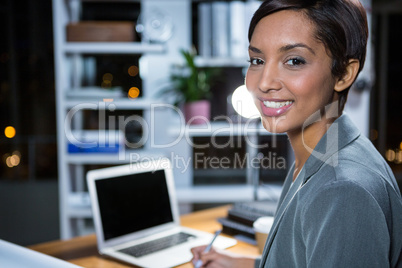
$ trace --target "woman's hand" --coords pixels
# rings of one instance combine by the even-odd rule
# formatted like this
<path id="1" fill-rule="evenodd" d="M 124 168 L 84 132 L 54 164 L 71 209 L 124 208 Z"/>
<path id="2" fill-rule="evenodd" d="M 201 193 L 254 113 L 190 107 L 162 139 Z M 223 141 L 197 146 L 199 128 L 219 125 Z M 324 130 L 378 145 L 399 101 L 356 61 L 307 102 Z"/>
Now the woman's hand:
<path id="1" fill-rule="evenodd" d="M 247 267 L 254 268 L 255 259 L 251 257 L 247 257 L 234 254 L 226 251 L 213 248 L 207 253 L 204 253 L 206 246 L 199 246 L 191 249 L 193 256 L 192 263 L 195 264 L 200 258 L 203 264 L 202 267 L 205 268 L 249 268 Z"/>

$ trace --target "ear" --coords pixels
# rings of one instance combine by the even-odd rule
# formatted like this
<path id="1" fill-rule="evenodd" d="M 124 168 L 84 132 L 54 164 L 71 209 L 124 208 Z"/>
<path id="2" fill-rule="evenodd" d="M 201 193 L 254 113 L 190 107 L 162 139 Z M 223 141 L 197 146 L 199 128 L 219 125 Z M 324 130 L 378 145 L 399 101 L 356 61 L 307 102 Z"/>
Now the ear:
<path id="1" fill-rule="evenodd" d="M 360 65 L 359 61 L 356 59 L 350 59 L 348 65 L 347 65 L 345 74 L 337 80 L 337 81 L 334 88 L 335 91 L 340 92 L 350 87 L 355 80 L 356 76 L 357 76 Z"/>

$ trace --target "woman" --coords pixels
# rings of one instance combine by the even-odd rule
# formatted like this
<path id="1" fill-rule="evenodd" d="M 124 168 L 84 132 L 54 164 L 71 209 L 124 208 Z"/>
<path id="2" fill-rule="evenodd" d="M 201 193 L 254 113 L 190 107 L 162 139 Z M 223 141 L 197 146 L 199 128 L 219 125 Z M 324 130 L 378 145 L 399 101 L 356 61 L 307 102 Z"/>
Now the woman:
<path id="1" fill-rule="evenodd" d="M 274 223 L 260 259 L 232 255 L 223 251 L 213 250 L 202 254 L 204 247 L 193 248 L 194 262 L 201 258 L 205 267 L 397 267 L 402 264 L 400 255 L 402 247 L 402 200 L 396 181 L 389 167 L 367 138 L 363 137 L 347 116 L 342 114 L 348 91 L 364 65 L 368 30 L 364 7 L 356 0 L 312 0 L 306 1 L 284 0 L 268 0 L 263 3 L 253 16 L 249 31 L 249 45 L 250 64 L 246 77 L 246 85 L 253 96 L 264 126 L 268 131 L 276 133 L 287 133 L 296 159 L 285 181 Z"/>

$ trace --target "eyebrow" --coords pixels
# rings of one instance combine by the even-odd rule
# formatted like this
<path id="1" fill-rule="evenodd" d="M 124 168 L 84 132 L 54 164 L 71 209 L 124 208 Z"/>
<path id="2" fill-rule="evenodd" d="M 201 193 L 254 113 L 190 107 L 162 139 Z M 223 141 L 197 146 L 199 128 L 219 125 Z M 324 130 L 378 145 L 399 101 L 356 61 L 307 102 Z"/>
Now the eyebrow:
<path id="1" fill-rule="evenodd" d="M 285 52 L 291 50 L 295 48 L 305 48 L 310 51 L 313 55 L 315 55 L 315 51 L 310 47 L 303 43 L 294 43 L 296 44 L 291 44 L 281 47 L 280 50 L 281 52 Z"/>
<path id="2" fill-rule="evenodd" d="M 289 44 L 284 46 L 279 49 L 281 52 L 285 52 L 291 50 L 295 48 L 304 48 L 308 50 L 314 55 L 315 55 L 315 51 L 310 47 L 305 44 L 301 43 L 297 43 L 293 44 Z M 249 48 L 249 50 L 255 53 L 263 54 L 261 53 L 263 52 L 259 49 L 250 45 Z"/>
<path id="3" fill-rule="evenodd" d="M 249 44 L 249 48 L 248 49 L 253 52 L 255 53 L 262 54 L 262 51 L 259 49 L 250 45 Z"/>

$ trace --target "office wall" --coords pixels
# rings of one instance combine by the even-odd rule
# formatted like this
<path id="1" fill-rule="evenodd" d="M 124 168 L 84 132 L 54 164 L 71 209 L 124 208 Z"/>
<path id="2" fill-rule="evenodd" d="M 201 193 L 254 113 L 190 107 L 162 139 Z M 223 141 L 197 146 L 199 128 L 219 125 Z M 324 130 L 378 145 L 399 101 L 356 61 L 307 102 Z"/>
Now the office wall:
<path id="1" fill-rule="evenodd" d="M 59 239 L 58 192 L 57 180 L 48 180 L 44 181 L 29 182 L 7 181 L 0 181 L 0 239 L 6 240 L 17 244 L 25 246 L 52 240 Z"/>

